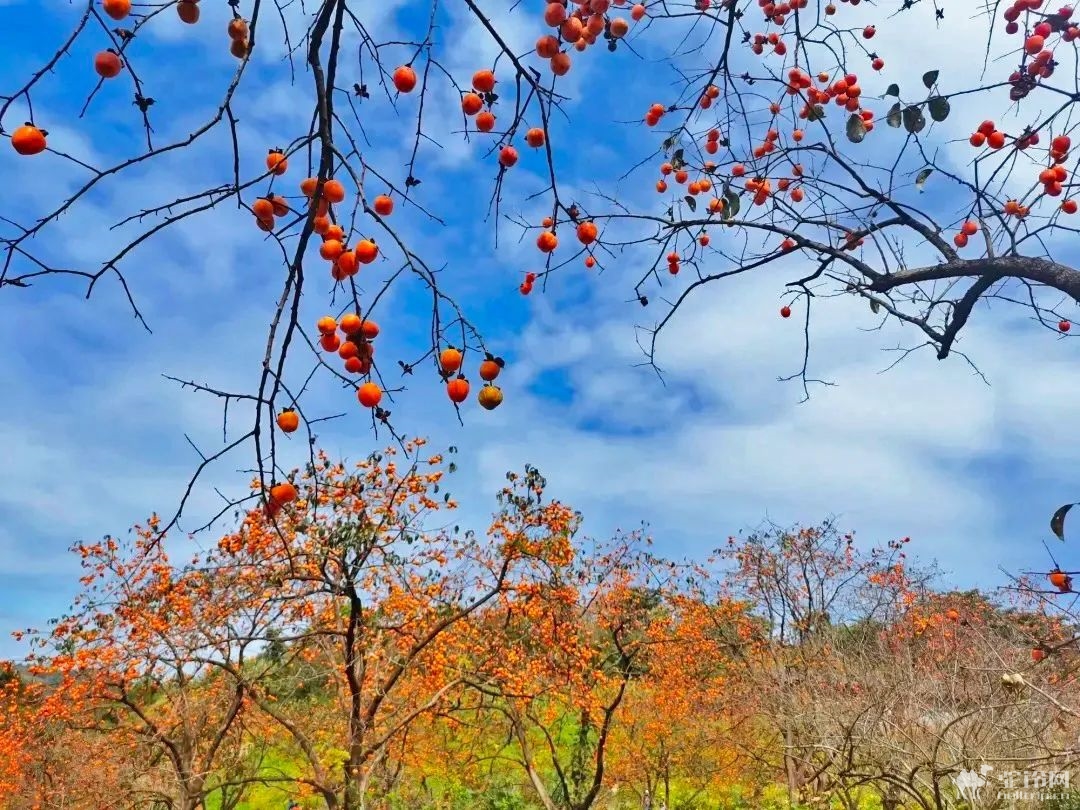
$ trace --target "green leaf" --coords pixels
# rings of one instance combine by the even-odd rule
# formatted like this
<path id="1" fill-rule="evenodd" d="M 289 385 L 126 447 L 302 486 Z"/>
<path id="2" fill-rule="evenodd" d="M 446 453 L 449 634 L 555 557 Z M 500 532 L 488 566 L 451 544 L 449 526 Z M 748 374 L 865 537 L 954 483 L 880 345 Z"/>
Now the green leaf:
<path id="1" fill-rule="evenodd" d="M 931 89 L 937 81 L 939 74 L 939 70 L 934 70 L 926 72 L 922 77 L 922 82 L 927 89 Z"/>
<path id="2" fill-rule="evenodd" d="M 1070 509 L 1076 504 L 1071 503 L 1063 506 L 1056 510 L 1051 519 L 1050 524 L 1051 531 L 1064 543 L 1064 526 L 1065 518 Z"/>
<path id="3" fill-rule="evenodd" d="M 911 105 L 904 109 L 902 115 L 903 123 L 906 130 L 910 133 L 916 134 L 922 131 L 925 127 L 926 122 L 919 105 Z"/>
<path id="4" fill-rule="evenodd" d="M 940 96 L 936 96 L 928 99 L 928 107 L 932 119 L 937 122 L 943 122 L 948 116 L 951 108 L 947 99 Z"/>
<path id="5" fill-rule="evenodd" d="M 889 85 L 884 94 L 887 97 L 891 96 L 899 98 L 899 89 L 898 84 L 894 83 Z"/>
<path id="6" fill-rule="evenodd" d="M 856 113 L 852 113 L 849 118 L 846 125 L 846 133 L 848 140 L 854 143 L 858 143 L 862 142 L 866 134 L 866 128 L 865 123 L 860 115 Z"/>
<path id="7" fill-rule="evenodd" d="M 691 211 L 696 211 L 697 204 L 696 200 L 693 196 L 687 195 L 684 199 L 687 205 Z"/>
<path id="8" fill-rule="evenodd" d="M 889 126 L 897 128 L 901 126 L 901 104 L 897 101 L 889 110 L 886 116 L 886 121 Z"/>
<path id="9" fill-rule="evenodd" d="M 916 188 L 921 192 L 923 192 L 926 181 L 933 171 L 933 168 L 927 167 L 920 171 L 917 176 L 915 182 Z"/>

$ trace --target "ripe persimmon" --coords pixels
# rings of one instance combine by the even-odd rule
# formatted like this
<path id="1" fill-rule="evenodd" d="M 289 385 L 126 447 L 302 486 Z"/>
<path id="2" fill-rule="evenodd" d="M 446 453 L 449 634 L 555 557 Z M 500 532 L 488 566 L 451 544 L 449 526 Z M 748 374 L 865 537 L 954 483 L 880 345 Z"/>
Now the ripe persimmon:
<path id="1" fill-rule="evenodd" d="M 517 150 L 512 145 L 508 145 L 503 147 L 500 151 L 498 160 L 502 167 L 509 168 L 515 165 L 519 158 Z"/>
<path id="2" fill-rule="evenodd" d="M 131 0 L 103 0 L 103 9 L 107 16 L 117 21 L 125 19 L 130 14 L 131 8 Z"/>
<path id="3" fill-rule="evenodd" d="M 310 198 L 314 196 L 318 183 L 318 177 L 308 177 L 301 181 L 299 185 L 300 190 L 306 197 Z"/>
<path id="4" fill-rule="evenodd" d="M 472 87 L 479 93 L 493 93 L 496 82 L 494 74 L 491 70 L 483 69 L 476 72 L 472 78 Z"/>
<path id="5" fill-rule="evenodd" d="M 321 257 L 329 261 L 335 261 L 344 251 L 344 245 L 339 241 L 335 239 L 328 239 L 323 242 L 319 250 Z"/>
<path id="6" fill-rule="evenodd" d="M 266 162 L 266 167 L 273 175 L 278 176 L 282 175 L 287 171 L 288 165 L 288 161 L 283 152 L 277 148 L 273 148 L 268 151 Z"/>
<path id="7" fill-rule="evenodd" d="M 537 238 L 537 246 L 543 253 L 551 253 L 557 248 L 558 244 L 557 236 L 553 232 L 547 231 L 543 231 Z"/>
<path id="8" fill-rule="evenodd" d="M 274 215 L 280 217 L 285 216 L 290 213 L 290 208 L 285 198 L 280 195 L 269 195 L 267 199 L 269 199 L 272 205 Z"/>
<path id="9" fill-rule="evenodd" d="M 313 220 L 313 229 L 314 233 L 323 236 L 327 234 L 332 224 L 328 216 L 316 216 Z"/>
<path id="10" fill-rule="evenodd" d="M 286 481 L 272 486 L 269 493 L 269 500 L 274 503 L 280 506 L 294 501 L 297 497 L 298 493 L 294 485 L 290 482 Z"/>
<path id="11" fill-rule="evenodd" d="M 447 394 L 450 400 L 456 404 L 459 404 L 467 399 L 469 394 L 470 387 L 468 382 L 462 375 L 449 381 L 446 386 Z"/>
<path id="12" fill-rule="evenodd" d="M 231 41 L 230 48 L 230 53 L 238 59 L 244 59 L 250 54 L 250 42 L 246 39 L 235 40 L 235 39 Z"/>
<path id="13" fill-rule="evenodd" d="M 479 131 L 486 133 L 492 131 L 494 128 L 496 121 L 494 114 L 489 111 L 480 112 L 476 117 L 476 126 Z"/>
<path id="14" fill-rule="evenodd" d="M 339 322 L 341 330 L 347 335 L 352 335 L 358 333 L 361 326 L 362 320 L 358 314 L 352 313 L 347 313 L 341 317 Z"/>
<path id="15" fill-rule="evenodd" d="M 464 113 L 468 116 L 476 115 L 483 107 L 483 99 L 475 93 L 467 92 L 462 95 L 461 107 Z"/>
<path id="16" fill-rule="evenodd" d="M 380 334 L 380 328 L 376 322 L 369 319 L 364 319 L 360 327 L 360 333 L 363 339 L 367 341 L 375 339 Z M 369 356 L 374 353 L 374 347 L 370 344 L 364 344 L 367 348 L 365 350 Z"/>
<path id="17" fill-rule="evenodd" d="M 14 131 L 11 138 L 11 145 L 18 154 L 26 156 L 34 155 L 44 151 L 47 145 L 47 131 L 40 129 L 28 121 Z"/>
<path id="18" fill-rule="evenodd" d="M 363 239 L 356 244 L 354 250 L 357 260 L 362 264 L 369 264 L 373 262 L 378 254 L 378 249 L 376 244 L 372 241 L 367 239 Z"/>
<path id="19" fill-rule="evenodd" d="M 616 39 L 619 39 L 625 36 L 629 31 L 629 23 L 623 18 L 619 17 L 619 18 L 612 19 L 609 25 L 609 30 L 612 37 Z"/>
<path id="20" fill-rule="evenodd" d="M 486 382 L 494 381 L 499 376 L 504 364 L 499 358 L 489 357 L 480 363 L 478 370 L 479 376 Z"/>
<path id="21" fill-rule="evenodd" d="M 327 201 L 333 204 L 337 204 L 344 201 L 346 194 L 344 186 L 339 180 L 333 179 L 327 179 L 323 185 L 323 195 Z"/>
<path id="22" fill-rule="evenodd" d="M 378 195 L 373 202 L 373 210 L 381 216 L 387 216 L 392 213 L 394 205 L 392 198 L 386 195 Z"/>
<path id="23" fill-rule="evenodd" d="M 325 352 L 337 352 L 342 342 L 336 333 L 331 333 L 327 334 L 323 334 L 320 338 L 320 345 Z"/>
<path id="24" fill-rule="evenodd" d="M 299 423 L 299 417 L 296 411 L 291 409 L 287 409 L 279 413 L 276 420 L 278 426 L 284 433 L 291 433 L 297 430 Z"/>
<path id="25" fill-rule="evenodd" d="M 237 41 L 247 41 L 249 34 L 249 29 L 247 21 L 239 17 L 235 17 L 229 21 L 227 28 L 227 33 L 230 39 Z"/>
<path id="26" fill-rule="evenodd" d="M 333 334 L 337 331 L 338 325 L 337 321 L 331 316 L 324 316 L 318 320 L 316 326 L 319 332 L 324 335 Z"/>
<path id="27" fill-rule="evenodd" d="M 487 384 L 481 388 L 477 398 L 480 405 L 487 410 L 492 410 L 498 407 L 503 401 L 503 394 L 500 388 L 491 384 Z"/>
<path id="28" fill-rule="evenodd" d="M 412 91 L 415 87 L 417 83 L 417 75 L 415 71 L 411 66 L 404 65 L 397 68 L 392 75 L 392 80 L 395 87 L 400 93 L 406 94 Z"/>
<path id="29" fill-rule="evenodd" d="M 347 277 L 355 275 L 358 269 L 358 262 L 355 253 L 349 250 L 344 250 L 338 257 L 334 263 L 334 269 L 343 277 Z"/>
<path id="30" fill-rule="evenodd" d="M 197 23 L 200 17 L 200 10 L 198 4 L 192 0 L 180 0 L 176 7 L 178 15 L 181 21 L 187 24 L 193 24 Z"/>
<path id="31" fill-rule="evenodd" d="M 630 15 L 632 20 L 639 21 L 646 15 L 646 8 L 644 5 L 639 3 L 634 5 L 631 9 Z"/>
<path id="32" fill-rule="evenodd" d="M 537 148 L 544 146 L 546 139 L 545 133 L 543 129 L 538 127 L 532 127 L 526 133 L 525 138 L 526 142 L 530 147 Z"/>
<path id="33" fill-rule="evenodd" d="M 264 221 L 272 221 L 274 217 L 274 207 L 272 202 L 265 198 L 258 198 L 252 205 L 252 210 L 257 219 Z"/>
<path id="34" fill-rule="evenodd" d="M 567 74 L 571 67 L 571 59 L 569 54 L 565 51 L 561 51 L 550 59 L 549 64 L 553 74 L 556 76 L 563 76 Z"/>
<path id="35" fill-rule="evenodd" d="M 1048 574 L 1049 583 L 1063 593 L 1068 593 L 1071 589 L 1072 580 L 1070 576 L 1063 572 L 1056 569 Z"/>
<path id="36" fill-rule="evenodd" d="M 544 35 L 539 38 L 536 43 L 535 49 L 538 56 L 545 59 L 550 59 L 556 55 L 559 51 L 559 43 L 557 38 L 551 35 Z"/>
<path id="37" fill-rule="evenodd" d="M 439 365 L 443 372 L 450 374 L 457 372 L 461 368 L 463 357 L 462 352 L 453 347 L 448 347 L 441 352 L 439 356 Z"/>
<path id="38" fill-rule="evenodd" d="M 578 240 L 584 245 L 588 245 L 592 243 L 597 239 L 598 233 L 598 229 L 594 222 L 590 221 L 586 221 L 579 224 L 576 231 Z"/>
<path id="39" fill-rule="evenodd" d="M 344 242 L 344 228 L 338 224 L 331 224 L 321 235 L 324 241 L 329 240 L 335 240 Z"/>
<path id="40" fill-rule="evenodd" d="M 96 53 L 94 60 L 94 68 L 96 73 L 103 78 L 113 78 L 119 75 L 123 67 L 123 62 L 118 54 L 110 49 Z"/>
<path id="41" fill-rule="evenodd" d="M 357 388 L 357 396 L 358 400 L 363 407 L 373 408 L 377 407 L 382 398 L 382 390 L 376 383 L 368 381 Z"/>

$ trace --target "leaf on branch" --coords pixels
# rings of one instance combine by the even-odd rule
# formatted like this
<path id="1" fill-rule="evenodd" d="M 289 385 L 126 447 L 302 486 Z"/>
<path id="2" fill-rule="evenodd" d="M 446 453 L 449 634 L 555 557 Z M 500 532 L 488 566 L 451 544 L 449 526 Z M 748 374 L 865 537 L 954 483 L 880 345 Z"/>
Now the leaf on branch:
<path id="1" fill-rule="evenodd" d="M 671 136 L 662 142 L 662 147 L 664 151 L 670 149 L 674 146 L 675 142 L 675 136 Z"/>
<path id="2" fill-rule="evenodd" d="M 903 123 L 906 130 L 910 133 L 916 134 L 920 132 L 925 128 L 926 122 L 920 107 L 916 105 L 911 105 L 904 109 L 902 115 Z"/>
<path id="3" fill-rule="evenodd" d="M 684 150 L 680 148 L 674 152 L 671 163 L 674 169 L 677 170 L 681 168 L 685 165 Z"/>
<path id="4" fill-rule="evenodd" d="M 865 123 L 862 118 L 858 113 L 852 113 L 849 118 L 846 125 L 846 133 L 848 140 L 854 143 L 858 143 L 862 142 L 866 134 L 866 128 Z"/>
<path id="5" fill-rule="evenodd" d="M 895 83 L 889 85 L 884 94 L 887 98 L 890 96 L 899 98 L 900 91 L 898 85 Z"/>
<path id="6" fill-rule="evenodd" d="M 687 205 L 691 211 L 696 211 L 696 207 L 697 203 L 693 196 L 687 195 L 684 199 Z"/>
<path id="7" fill-rule="evenodd" d="M 929 111 L 932 119 L 937 122 L 943 122 L 948 116 L 951 108 L 947 99 L 940 96 L 936 96 L 929 99 L 928 104 Z"/>
<path id="8" fill-rule="evenodd" d="M 920 192 L 924 191 L 924 187 L 927 179 L 933 173 L 933 168 L 927 167 L 920 171 L 917 176 L 915 182 L 915 186 Z"/>
<path id="9" fill-rule="evenodd" d="M 922 77 L 923 84 L 927 89 L 931 89 L 937 81 L 939 74 L 938 69 L 926 72 Z"/>
<path id="10" fill-rule="evenodd" d="M 1063 542 L 1065 541 L 1064 532 L 1064 528 L 1065 518 L 1070 509 L 1077 504 L 1071 503 L 1063 506 L 1056 510 L 1051 519 L 1050 524 L 1051 531 Z"/>
<path id="11" fill-rule="evenodd" d="M 811 106 L 808 112 L 807 119 L 809 121 L 817 121 L 826 117 L 825 108 L 821 105 L 816 104 Z"/>
<path id="12" fill-rule="evenodd" d="M 870 308 L 873 314 L 878 314 L 880 311 L 880 305 L 878 301 L 871 298 L 870 301 Z"/>
<path id="13" fill-rule="evenodd" d="M 897 101 L 890 109 L 886 116 L 887 125 L 897 128 L 901 126 L 901 104 Z"/>

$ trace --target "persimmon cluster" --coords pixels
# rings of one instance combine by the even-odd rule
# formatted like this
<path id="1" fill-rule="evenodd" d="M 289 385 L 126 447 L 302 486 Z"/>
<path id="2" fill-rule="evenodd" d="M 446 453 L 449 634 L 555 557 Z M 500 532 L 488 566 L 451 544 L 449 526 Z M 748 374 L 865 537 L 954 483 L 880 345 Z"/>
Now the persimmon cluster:
<path id="1" fill-rule="evenodd" d="M 347 373 L 366 375 L 371 372 L 375 350 L 374 339 L 381 333 L 377 323 L 354 313 L 348 313 L 341 317 L 340 321 L 328 315 L 318 320 L 316 327 L 320 335 L 319 342 L 322 349 L 328 353 L 336 353 L 344 362 L 344 368 Z M 367 381 L 359 386 L 357 390 L 358 401 L 365 407 L 374 408 L 378 406 L 382 398 L 382 390 L 375 382 Z"/>
<path id="2" fill-rule="evenodd" d="M 471 388 L 469 381 L 462 372 L 464 353 L 451 345 L 440 351 L 438 359 L 441 374 L 446 383 L 447 396 L 456 406 L 462 403 L 468 398 Z M 485 410 L 493 410 L 503 402 L 503 394 L 500 388 L 493 384 L 506 364 L 503 360 L 488 353 L 478 367 L 477 373 L 485 383 L 478 392 L 477 401 Z"/>
<path id="3" fill-rule="evenodd" d="M 575 232 L 578 242 L 587 249 L 584 261 L 585 266 L 590 269 L 596 266 L 596 260 L 591 247 L 599 240 L 599 229 L 595 221 L 588 219 L 578 219 L 578 212 L 574 206 L 570 210 L 570 216 L 577 221 Z M 543 229 L 536 239 L 536 245 L 539 251 L 544 254 L 549 254 L 555 251 L 560 243 L 554 229 L 556 225 L 554 218 L 549 216 L 543 219 L 541 225 Z M 533 272 L 528 272 L 519 288 L 522 295 L 527 295 L 531 293 L 535 282 L 538 276 Z"/>

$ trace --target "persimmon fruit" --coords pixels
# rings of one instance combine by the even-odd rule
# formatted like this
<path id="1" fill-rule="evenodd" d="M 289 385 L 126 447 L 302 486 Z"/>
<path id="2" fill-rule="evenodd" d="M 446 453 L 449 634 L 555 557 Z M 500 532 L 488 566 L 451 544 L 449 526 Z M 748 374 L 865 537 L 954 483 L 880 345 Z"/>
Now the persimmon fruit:
<path id="1" fill-rule="evenodd" d="M 456 404 L 464 402 L 468 397 L 470 390 L 470 386 L 467 380 L 463 376 L 459 376 L 448 382 L 446 388 L 449 399 Z"/>
<path id="2" fill-rule="evenodd" d="M 397 68 L 392 75 L 392 80 L 395 87 L 399 92 L 405 94 L 409 93 L 416 87 L 417 81 L 417 75 L 415 71 L 411 66 L 404 65 Z"/>
<path id="3" fill-rule="evenodd" d="M 47 131 L 40 129 L 28 121 L 27 123 L 19 127 L 12 133 L 11 144 L 17 153 L 24 156 L 30 156 L 43 152 L 47 146 Z"/>
<path id="4" fill-rule="evenodd" d="M 439 363 L 440 367 L 444 373 L 450 374 L 458 372 L 461 367 L 463 359 L 462 352 L 453 347 L 448 347 L 439 354 Z"/>
<path id="5" fill-rule="evenodd" d="M 370 381 L 361 385 L 357 390 L 357 398 L 361 405 L 368 408 L 374 408 L 378 406 L 381 401 L 383 393 L 381 388 L 375 383 Z"/>
<path id="6" fill-rule="evenodd" d="M 480 405 L 487 410 L 493 410 L 499 406 L 503 400 L 503 394 L 500 388 L 491 384 L 487 384 L 482 387 L 479 392 L 477 398 Z"/>
<path id="7" fill-rule="evenodd" d="M 276 421 L 279 428 L 285 433 L 291 433 L 297 430 L 299 425 L 299 417 L 296 411 L 291 409 L 287 409 L 278 414 Z"/>

